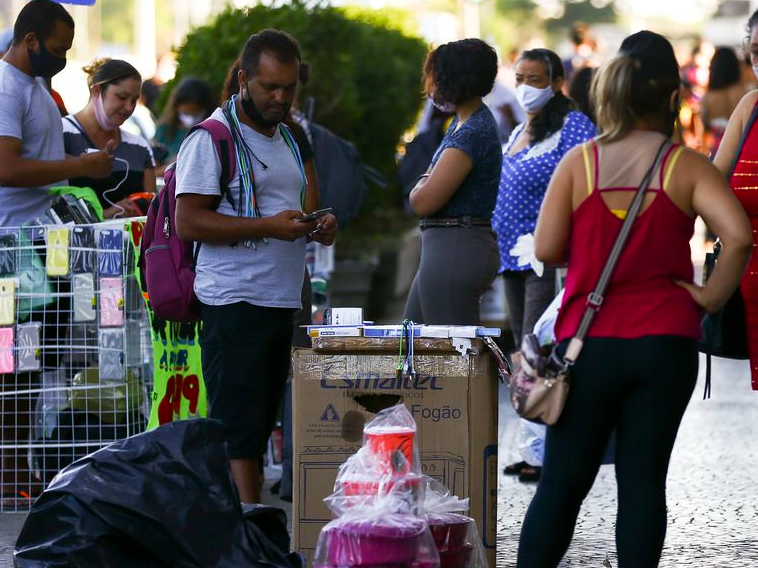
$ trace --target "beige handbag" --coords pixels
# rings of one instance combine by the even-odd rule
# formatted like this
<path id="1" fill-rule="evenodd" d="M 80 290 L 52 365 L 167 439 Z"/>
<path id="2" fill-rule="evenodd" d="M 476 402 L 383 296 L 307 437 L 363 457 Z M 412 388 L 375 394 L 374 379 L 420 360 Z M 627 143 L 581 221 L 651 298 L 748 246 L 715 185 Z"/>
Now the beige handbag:
<path id="1" fill-rule="evenodd" d="M 587 306 L 579 326 L 578 330 L 567 346 L 565 354 L 561 355 L 555 345 L 544 347 L 540 346 L 538 338 L 535 334 L 528 334 L 523 337 L 521 351 L 513 358 L 518 368 L 509 381 L 511 402 L 517 413 L 527 420 L 548 425 L 556 424 L 561 414 L 569 391 L 570 370 L 580 353 L 587 333 L 594 318 L 600 308 L 611 277 L 627 241 L 633 225 L 642 207 L 646 191 L 670 144 L 668 140 L 662 144 L 650 169 L 645 176 L 636 193 L 594 291 L 587 297 Z"/>

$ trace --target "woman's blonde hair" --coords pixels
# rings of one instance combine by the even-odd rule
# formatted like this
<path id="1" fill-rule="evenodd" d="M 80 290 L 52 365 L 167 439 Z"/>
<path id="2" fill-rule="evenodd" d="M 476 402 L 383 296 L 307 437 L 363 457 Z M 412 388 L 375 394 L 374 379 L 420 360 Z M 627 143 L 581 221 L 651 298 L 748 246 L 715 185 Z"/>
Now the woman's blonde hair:
<path id="1" fill-rule="evenodd" d="M 632 130 L 636 121 L 642 118 L 658 118 L 665 129 L 673 128 L 676 115 L 670 107 L 671 94 L 679 88 L 679 77 L 663 77 L 655 79 L 646 77 L 639 60 L 621 52 L 601 66 L 593 79 L 591 87 L 591 95 L 596 115 L 596 121 L 599 134 L 596 140 L 600 143 L 605 143 L 620 139 Z"/>

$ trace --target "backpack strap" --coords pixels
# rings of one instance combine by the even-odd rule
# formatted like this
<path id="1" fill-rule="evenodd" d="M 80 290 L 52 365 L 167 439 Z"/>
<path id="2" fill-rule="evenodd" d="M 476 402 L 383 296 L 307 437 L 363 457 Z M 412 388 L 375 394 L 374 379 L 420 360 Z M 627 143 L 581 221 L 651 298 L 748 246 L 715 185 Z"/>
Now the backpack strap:
<path id="1" fill-rule="evenodd" d="M 235 208 L 234 200 L 229 189 L 230 184 L 236 174 L 237 165 L 236 152 L 231 133 L 226 125 L 217 119 L 209 118 L 192 127 L 187 134 L 187 136 L 199 129 L 204 130 L 210 134 L 214 147 L 219 158 L 221 168 L 220 183 L 220 190 L 221 194 L 214 208 L 218 208 L 222 199 L 225 197 L 232 207 Z"/>
<path id="2" fill-rule="evenodd" d="M 219 182 L 220 194 L 214 205 L 214 209 L 218 209 L 222 200 L 226 198 L 234 210 L 235 204 L 229 186 L 237 172 L 237 159 L 235 146 L 229 128 L 221 121 L 209 118 L 194 126 L 188 131 L 187 136 L 199 129 L 206 130 L 210 135 L 220 163 L 221 171 Z M 202 243 L 197 241 L 193 256 L 193 270 L 196 265 Z"/>

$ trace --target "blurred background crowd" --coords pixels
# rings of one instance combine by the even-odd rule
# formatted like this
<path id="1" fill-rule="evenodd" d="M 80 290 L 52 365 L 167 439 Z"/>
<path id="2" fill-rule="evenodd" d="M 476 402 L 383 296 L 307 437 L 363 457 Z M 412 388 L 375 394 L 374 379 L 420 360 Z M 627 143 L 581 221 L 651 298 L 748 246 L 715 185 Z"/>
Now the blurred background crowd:
<path id="1" fill-rule="evenodd" d="M 465 37 L 481 37 L 498 51 L 500 69 L 495 86 L 486 101 L 495 116 L 503 144 L 525 115 L 516 101 L 514 63 L 524 50 L 547 46 L 561 56 L 566 72 L 565 91 L 591 119 L 588 92 L 593 70 L 616 51 L 623 37 L 642 28 L 654 29 L 672 40 L 681 68 L 683 83 L 680 137 L 690 147 L 712 156 L 730 115 L 741 96 L 758 85 L 744 45 L 746 19 L 758 3 L 745 0 L 580 0 L 334 0 L 330 2 L 223 0 L 72 0 L 65 5 L 75 20 L 77 31 L 67 67 L 51 81 L 62 114 L 85 108 L 91 96 L 85 69 L 100 56 L 130 62 L 144 79 L 136 108 L 122 128 L 152 143 L 158 188 L 164 167 L 174 159 L 186 130 L 210 114 L 224 97 L 224 82 L 243 42 L 253 32 L 270 26 L 286 30 L 298 38 L 307 64 L 296 103 L 299 119 L 320 126 L 354 144 L 370 174 L 350 196 L 328 195 L 346 180 L 328 180 L 328 172 L 318 171 L 323 200 L 336 207 L 342 230 L 337 251 L 337 271 L 367 278 L 370 297 L 351 297 L 361 285 L 352 283 L 341 303 L 366 306 L 368 317 L 381 318 L 393 299 L 405 298 L 414 270 L 404 239 L 416 222 L 407 205 L 407 194 L 441 140 L 450 117 L 437 112 L 422 93 L 420 72 L 428 47 Z M 25 0 L 7 0 L 0 4 L 0 52 L 12 40 L 10 29 Z M 340 277 L 334 278 L 332 292 L 340 295 Z"/>

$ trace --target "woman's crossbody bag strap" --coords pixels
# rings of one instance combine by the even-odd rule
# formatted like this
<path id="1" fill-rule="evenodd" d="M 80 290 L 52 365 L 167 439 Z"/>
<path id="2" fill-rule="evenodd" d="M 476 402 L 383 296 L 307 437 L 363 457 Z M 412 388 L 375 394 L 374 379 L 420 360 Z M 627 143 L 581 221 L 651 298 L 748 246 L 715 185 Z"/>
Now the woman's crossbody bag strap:
<path id="1" fill-rule="evenodd" d="M 593 292 L 588 295 L 586 308 L 577 331 L 569 343 L 564 358 L 566 365 L 572 365 L 577 359 L 583 346 L 584 340 L 595 317 L 603 302 L 606 291 L 621 254 L 624 249 L 633 226 L 642 207 L 646 192 L 668 149 L 671 145 L 670 141 L 666 139 L 661 146 L 651 167 L 646 174 L 636 192 L 612 249 Z"/>

